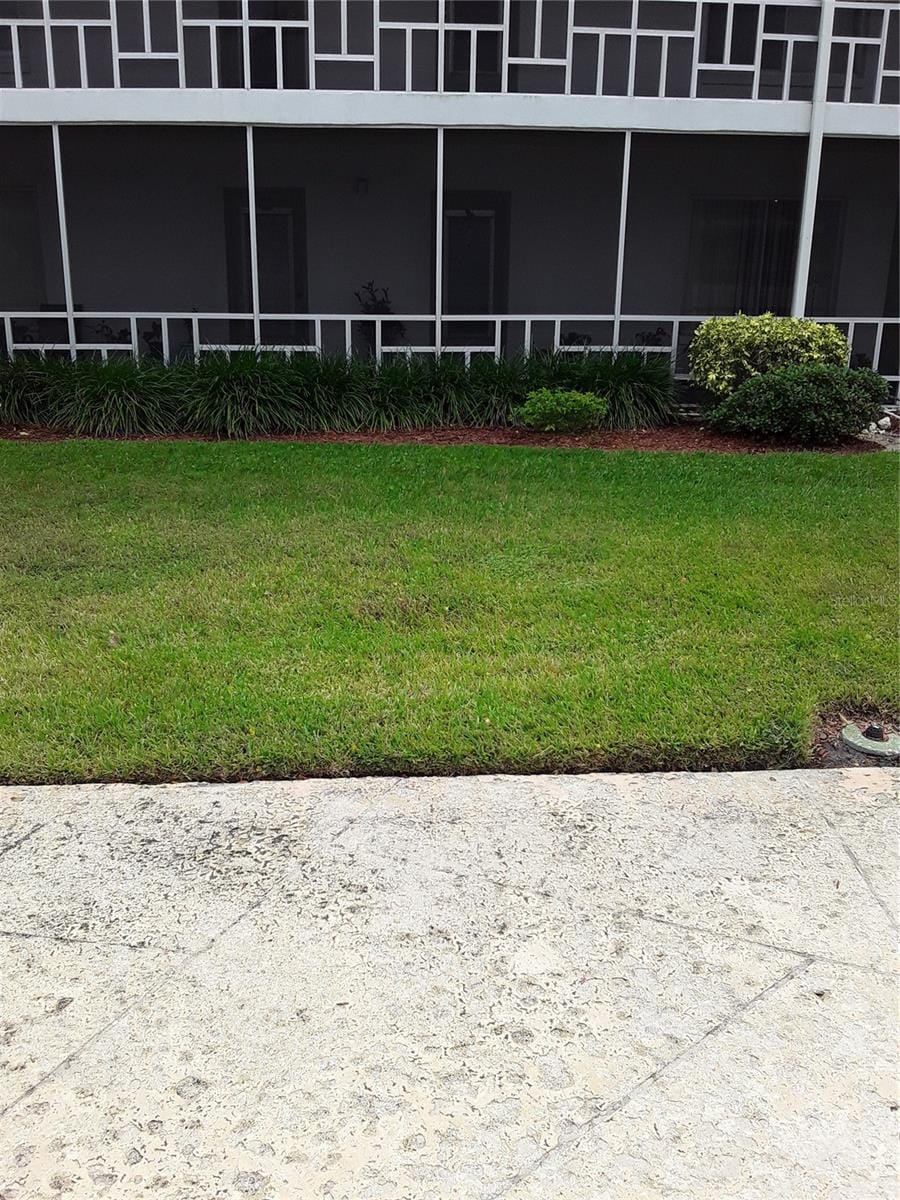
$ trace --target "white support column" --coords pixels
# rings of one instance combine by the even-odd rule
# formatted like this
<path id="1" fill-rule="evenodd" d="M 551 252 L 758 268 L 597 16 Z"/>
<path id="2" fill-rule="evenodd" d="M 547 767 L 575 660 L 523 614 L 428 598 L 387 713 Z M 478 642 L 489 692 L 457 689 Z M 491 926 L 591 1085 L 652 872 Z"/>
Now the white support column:
<path id="1" fill-rule="evenodd" d="M 805 177 L 791 307 L 791 316 L 803 316 L 805 312 L 824 131 L 828 75 L 830 60 L 835 0 L 822 0 L 814 87 L 811 111 Z"/>
<path id="2" fill-rule="evenodd" d="M 508 93 L 509 57 L 510 47 L 511 0 L 503 0 L 503 7 L 501 17 L 503 25 L 503 31 L 501 37 L 501 93 Z"/>
<path id="3" fill-rule="evenodd" d="M 113 2 L 110 6 L 110 25 L 112 49 L 113 88 L 119 89 L 121 85 L 121 78 L 119 54 L 120 50 L 117 17 L 117 6 Z M 179 58 L 179 73 L 183 71 L 183 47 L 180 40 L 178 44 Z M 179 0 L 178 19 L 181 20 L 181 0 Z M 54 86 L 51 79 L 50 86 Z"/>
<path id="4" fill-rule="evenodd" d="M 438 0 L 438 48 L 437 53 L 438 57 L 437 70 L 437 89 L 439 93 L 444 93 L 446 89 L 445 72 L 445 0 Z"/>
<path id="5" fill-rule="evenodd" d="M 624 130 L 624 139 L 620 207 L 617 252 L 614 312 L 613 347 L 617 352 L 619 343 L 621 316 L 626 232 L 632 140 L 632 130 Z"/>
<path id="6" fill-rule="evenodd" d="M 241 11 L 242 66 L 243 84 L 243 89 L 249 89 L 251 85 L 250 29 L 249 20 L 249 0 L 242 0 Z"/>
<path id="7" fill-rule="evenodd" d="M 50 18 L 49 0 L 42 0 L 42 11 L 47 65 L 48 87 L 51 89 L 55 88 L 55 67 L 53 49 L 53 30 Z M 117 46 L 113 45 L 113 56 L 115 62 Z M 116 6 L 112 5 L 113 11 Z"/>
<path id="8" fill-rule="evenodd" d="M 51 128 L 54 169 L 57 203 L 60 246 L 70 357 L 73 361 L 76 357 L 76 344 L 73 297 L 71 279 L 62 168 L 58 124 L 53 124 Z"/>
<path id="9" fill-rule="evenodd" d="M 178 61 L 179 88 L 184 89 L 186 85 L 185 68 L 183 0 L 176 0 L 176 41 Z M 115 8 L 114 4 L 111 9 Z"/>
<path id="10" fill-rule="evenodd" d="M 442 349 L 442 332 L 441 327 L 443 300 L 442 294 L 443 286 L 443 235 L 444 211 L 444 128 L 439 126 L 436 130 L 436 183 L 435 206 L 435 300 L 434 308 L 435 318 L 435 348 L 439 355 Z"/>
<path id="11" fill-rule="evenodd" d="M 257 348 L 261 345 L 260 312 L 257 243 L 257 203 L 256 199 L 254 143 L 253 126 L 247 125 L 246 132 L 247 171 L 248 195 L 248 217 L 250 252 L 251 298 L 253 317 L 253 329 L 254 343 Z"/>

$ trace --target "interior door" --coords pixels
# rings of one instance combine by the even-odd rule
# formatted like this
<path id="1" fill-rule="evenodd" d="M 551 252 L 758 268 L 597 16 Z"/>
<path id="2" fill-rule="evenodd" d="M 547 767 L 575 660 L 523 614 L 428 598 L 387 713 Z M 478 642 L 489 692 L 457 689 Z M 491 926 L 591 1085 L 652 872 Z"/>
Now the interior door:
<path id="1" fill-rule="evenodd" d="M 303 189 L 258 189 L 256 195 L 256 232 L 259 299 L 261 313 L 305 313 L 307 306 L 307 270 L 305 200 Z M 249 199 L 244 189 L 225 189 L 226 250 L 229 304 L 232 312 L 248 312 L 252 310 Z M 284 333 L 291 341 L 294 336 L 285 322 Z"/>
<path id="2" fill-rule="evenodd" d="M 259 274 L 259 298 L 261 311 L 270 313 L 289 312 L 293 310 L 297 290 L 296 281 L 294 235 L 294 214 L 290 209 L 269 208 L 257 212 L 257 247 L 258 261 L 266 266 Z"/>
<path id="3" fill-rule="evenodd" d="M 510 227 L 510 197 L 508 192 L 479 191 L 447 191 L 444 197 L 443 278 L 443 311 L 447 314 L 471 315 L 475 316 L 507 312 L 508 292 Z M 442 335 L 446 344 L 473 347 L 494 347 L 495 322 L 486 321 L 446 322 Z"/>
<path id="4" fill-rule="evenodd" d="M 445 310 L 450 313 L 469 314 L 484 314 L 494 312 L 496 307 L 495 278 L 496 213 L 490 209 L 454 209 L 445 212 L 445 227 L 444 232 L 446 261 L 445 282 Z"/>

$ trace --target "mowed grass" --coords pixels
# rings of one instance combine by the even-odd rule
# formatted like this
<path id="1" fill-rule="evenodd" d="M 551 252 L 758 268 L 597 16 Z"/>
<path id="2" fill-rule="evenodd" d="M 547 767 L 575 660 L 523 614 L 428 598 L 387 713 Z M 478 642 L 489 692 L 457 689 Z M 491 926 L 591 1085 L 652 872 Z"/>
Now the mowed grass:
<path id="1" fill-rule="evenodd" d="M 0 445 L 0 777 L 8 781 L 273 777 L 301 774 L 776 765 L 807 760 L 814 714 L 832 701 L 896 704 L 897 461 L 891 455 L 605 453 L 504 448 L 250 443 L 70 443 Z"/>

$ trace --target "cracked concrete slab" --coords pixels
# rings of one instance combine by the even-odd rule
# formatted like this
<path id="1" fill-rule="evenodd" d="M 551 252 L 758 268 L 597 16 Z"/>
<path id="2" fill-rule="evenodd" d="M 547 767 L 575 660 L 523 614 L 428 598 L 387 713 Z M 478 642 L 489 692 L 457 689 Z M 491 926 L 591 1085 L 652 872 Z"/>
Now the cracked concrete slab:
<path id="1" fill-rule="evenodd" d="M 540 887 L 555 895 L 590 893 L 594 905 L 634 911 L 678 923 L 713 929 L 724 934 L 883 967 L 893 966 L 893 945 L 886 933 L 887 915 L 830 825 L 826 796 L 836 788 L 828 773 L 821 785 L 822 797 L 811 795 L 803 772 L 553 777 L 541 791 L 542 820 L 534 818 L 527 779 L 493 790 L 488 782 L 448 781 L 438 815 L 423 797 L 411 802 L 403 787 L 381 796 L 341 837 L 340 844 L 376 861 L 416 858 L 434 863 L 437 869 L 484 873 L 488 877 Z"/>
<path id="2" fill-rule="evenodd" d="M 329 1197 L 334 1200 L 698 1197 L 893 1197 L 891 1121 L 896 1120 L 894 928 L 884 902 L 891 889 L 890 831 L 900 771 L 319 781 L 269 784 L 0 789 L 0 830 L 24 819 L 43 826 L 0 860 L 0 1023 L 25 1031 L 0 1054 L 0 1199 L 67 1197 Z"/>
<path id="3" fill-rule="evenodd" d="M 61 1168 L 86 1185 L 97 1171 L 137 1190 L 165 1177 L 169 1196 L 227 1195 L 237 1169 L 266 1179 L 275 1196 L 485 1196 L 496 1181 L 525 1165 L 573 1121 L 580 1121 L 694 1040 L 794 965 L 794 956 L 600 914 L 500 889 L 477 879 L 465 887 L 422 868 L 357 872 L 340 859 L 257 910 L 190 963 L 150 1003 L 133 1009 L 115 1031 L 81 1057 L 78 1070 L 47 1082 L 39 1099 L 50 1107 L 38 1124 L 28 1106 L 9 1115 L 12 1140 L 57 1141 L 58 1149 L 32 1181 L 46 1187 Z M 165 1145 L 141 1135 L 154 1119 L 164 1122 Z M 128 1146 L 114 1136 L 100 1146 L 100 1128 L 127 1129 Z M 132 1082 L 151 1058 L 155 1067 L 135 1096 Z M 136 1137 L 142 1160 L 129 1168 L 125 1158 Z M 189 1105 L 180 1092 L 187 1081 L 195 1081 Z M 223 1144 L 235 1151 L 237 1166 L 222 1157 Z M 91 1133 L 65 1138 L 59 1127 Z"/>
<path id="4" fill-rule="evenodd" d="M 117 789 L 111 800 L 97 787 L 97 806 L 88 792 L 78 807 L 62 805 L 62 814 L 43 821 L 38 830 L 7 850 L 0 876 L 0 928 L 70 938 L 111 940 L 119 943 L 168 949 L 196 949 L 242 914 L 272 883 L 279 869 L 289 862 L 307 816 L 301 807 L 283 815 L 277 826 L 251 812 L 223 812 L 214 804 L 215 792 L 196 808 L 175 789 Z M 31 812 L 41 812 L 42 802 L 31 789 Z M 47 797 L 50 814 L 57 808 L 57 798 Z"/>
<path id="5" fill-rule="evenodd" d="M 797 971 L 726 1023 L 703 1043 L 629 1098 L 628 1104 L 585 1125 L 569 1146 L 560 1145 L 495 1194 L 509 1200 L 544 1200 L 547 1196 L 578 1200 L 660 1200 L 664 1197 L 769 1199 L 789 1196 L 791 1200 L 869 1200 L 896 1195 L 897 1075 L 896 1034 L 896 981 L 855 968 L 813 963 Z"/>
<path id="6" fill-rule="evenodd" d="M 145 952 L 119 946 L 60 941 L 39 937 L 0 936 L 0 1112 L 20 1098 L 61 1062 L 120 1015 L 126 1006 L 162 979 L 172 965 L 172 957 L 163 952 Z"/>

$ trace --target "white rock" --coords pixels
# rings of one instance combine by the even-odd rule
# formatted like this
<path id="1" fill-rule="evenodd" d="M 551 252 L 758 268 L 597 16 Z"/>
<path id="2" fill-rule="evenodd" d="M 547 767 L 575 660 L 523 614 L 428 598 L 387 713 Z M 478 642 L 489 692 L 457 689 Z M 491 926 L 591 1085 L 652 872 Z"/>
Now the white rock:
<path id="1" fill-rule="evenodd" d="M 867 425 L 867 432 L 871 433 L 875 433 L 878 431 L 878 427 L 874 422 Z"/>
<path id="2" fill-rule="evenodd" d="M 884 430 L 889 430 L 891 427 L 891 418 L 886 415 L 878 420 L 877 424 L 877 428 Z"/>

